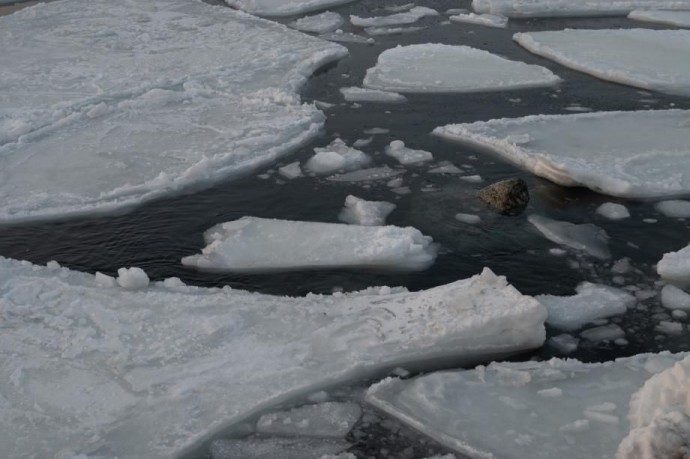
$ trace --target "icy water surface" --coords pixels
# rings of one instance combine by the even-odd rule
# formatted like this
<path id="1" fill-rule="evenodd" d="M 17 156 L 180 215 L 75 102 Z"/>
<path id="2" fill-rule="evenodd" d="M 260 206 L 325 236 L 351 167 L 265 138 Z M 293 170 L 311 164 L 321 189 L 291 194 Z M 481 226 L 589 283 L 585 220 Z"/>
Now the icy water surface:
<path id="1" fill-rule="evenodd" d="M 618 18 L 514 20 L 505 30 L 464 24 L 445 24 L 445 15 L 419 21 L 426 29 L 414 33 L 375 37 L 375 45 L 348 44 L 351 56 L 318 72 L 302 91 L 304 99 L 336 104 L 326 112 L 329 118 L 322 136 L 276 165 L 239 180 L 222 183 L 204 191 L 152 202 L 124 215 L 5 227 L 0 228 L 0 255 L 41 264 L 54 260 L 72 269 L 113 275 L 122 266 L 141 266 L 154 281 L 177 275 L 188 285 L 223 286 L 274 294 L 303 295 L 309 292 L 331 293 L 334 289 L 355 290 L 374 285 L 402 285 L 418 290 L 472 276 L 486 266 L 503 275 L 524 294 L 572 294 L 578 282 L 588 281 L 644 290 L 659 290 L 654 265 L 665 253 L 687 245 L 690 222 L 659 215 L 652 202 L 615 199 L 582 189 L 568 189 L 537 178 L 485 153 L 450 143 L 429 135 L 433 128 L 446 124 L 539 114 L 558 114 L 586 108 L 593 111 L 690 108 L 690 99 L 647 92 L 598 80 L 527 53 L 510 39 L 515 32 L 575 28 L 665 28 Z M 338 270 L 243 275 L 200 272 L 180 265 L 181 258 L 198 252 L 204 245 L 202 233 L 213 225 L 247 215 L 281 219 L 334 222 L 349 193 L 365 199 L 395 202 L 397 208 L 386 221 L 393 225 L 415 227 L 441 244 L 441 253 L 432 268 L 415 274 Z M 410 95 L 406 104 L 346 103 L 338 91 L 340 87 L 361 85 L 364 74 L 384 49 L 414 43 L 463 44 L 490 51 L 507 58 L 548 67 L 565 81 L 555 88 L 474 94 Z M 287 180 L 276 174 L 279 166 L 311 157 L 314 147 L 328 145 L 337 135 L 351 145 L 355 140 L 372 137 L 363 131 L 377 127 L 390 132 L 376 135 L 362 150 L 373 155 L 375 165 L 401 166 L 382 152 L 391 140 L 402 139 L 408 146 L 433 152 L 435 162 L 405 168 L 401 177 L 412 193 L 399 196 L 384 181 L 345 183 L 310 177 Z M 611 319 L 627 331 L 628 345 L 584 343 L 571 356 L 592 362 L 647 351 L 689 349 L 687 328 L 682 335 L 664 335 L 653 330 L 657 322 L 670 316 L 654 294 L 624 316 Z M 545 239 L 526 220 L 533 213 L 576 223 L 593 223 L 608 231 L 612 259 L 605 262 L 570 252 L 558 257 L 549 252 L 556 246 Z M 389 429 L 371 414 L 369 424 L 358 426 L 350 439 L 359 445 L 353 451 L 361 457 L 384 457 L 380 451 L 388 449 L 389 457 L 412 457 L 444 451 L 396 425 Z M 476 199 L 476 192 L 485 185 L 511 176 L 526 179 L 531 193 L 530 205 L 522 215 L 510 217 L 493 214 Z M 397 2 L 365 0 L 331 10 L 347 15 L 389 14 L 379 8 Z M 453 175 L 428 174 L 428 169 L 445 160 L 483 178 L 481 183 L 468 183 Z M 632 218 L 614 222 L 597 215 L 594 210 L 604 202 L 622 202 L 630 211 Z M 635 270 L 622 276 L 611 273 L 612 261 L 628 256 Z M 419 1 L 442 12 L 448 8 L 469 7 L 469 1 Z M 482 222 L 476 225 L 461 223 L 453 217 L 460 212 L 480 215 Z M 534 355 L 545 357 L 558 354 L 548 346 Z M 344 31 L 361 32 L 346 25 Z"/>

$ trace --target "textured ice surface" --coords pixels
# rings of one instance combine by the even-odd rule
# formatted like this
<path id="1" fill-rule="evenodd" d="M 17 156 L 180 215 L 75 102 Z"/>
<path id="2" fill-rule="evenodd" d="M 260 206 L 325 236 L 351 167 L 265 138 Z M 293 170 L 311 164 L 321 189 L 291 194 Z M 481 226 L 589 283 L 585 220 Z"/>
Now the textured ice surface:
<path id="1" fill-rule="evenodd" d="M 690 11 L 649 10 L 633 10 L 628 15 L 629 19 L 662 24 L 686 28 L 690 28 Z M 690 10 L 690 4 L 686 6 Z"/>
<path id="2" fill-rule="evenodd" d="M 571 458 L 576 459 L 613 459 L 619 442 L 628 432 L 627 411 L 630 398 L 654 372 L 662 371 L 685 356 L 664 353 L 640 355 L 601 364 L 587 364 L 574 360 L 553 359 L 545 362 L 495 363 L 469 371 L 438 372 L 410 380 L 387 379 L 369 389 L 366 398 L 368 402 L 453 449 L 472 458 L 537 459 Z"/>
<path id="3" fill-rule="evenodd" d="M 690 9 L 690 0 L 526 0 L 473 0 L 472 5 L 476 12 L 499 14 L 511 17 L 557 17 L 580 16 L 600 16 L 625 15 L 636 9 L 677 9 L 681 10 Z"/>
<path id="4" fill-rule="evenodd" d="M 566 66 L 602 79 L 645 89 L 680 95 L 690 96 L 690 30 L 619 29 L 615 30 L 566 30 L 514 34 L 514 39 L 521 45 L 532 52 Z"/>
<path id="5" fill-rule="evenodd" d="M 576 290 L 577 294 L 572 296 L 539 295 L 535 298 L 547 308 L 548 314 L 547 323 L 559 329 L 569 331 L 577 329 L 585 324 L 595 320 L 623 313 L 636 302 L 635 298 L 623 290 L 608 286 L 585 282 L 577 286 Z"/>
<path id="6" fill-rule="evenodd" d="M 372 376 L 398 366 L 409 368 L 436 358 L 451 358 L 459 365 L 476 363 L 504 354 L 540 346 L 544 339 L 543 322 L 547 313 L 535 299 L 523 295 L 488 270 L 472 278 L 420 292 L 387 294 L 392 289 L 370 289 L 366 292 L 333 296 L 309 295 L 305 298 L 276 297 L 229 289 L 210 289 L 182 286 L 179 282 L 155 283 L 143 291 L 97 287 L 92 275 L 61 269 L 55 270 L 0 258 L 0 440 L 3 458 L 52 457 L 62 449 L 104 457 L 135 458 L 173 458 L 208 437 L 253 414 L 335 384 Z"/>
<path id="7" fill-rule="evenodd" d="M 561 80 L 546 68 L 508 60 L 485 51 L 465 46 L 457 46 L 441 44 L 416 44 L 418 45 L 401 46 L 384 51 L 379 57 L 376 65 L 367 71 L 363 85 L 375 89 L 408 93 L 451 92 L 475 92 L 505 90 L 555 85 Z"/>
<path id="8" fill-rule="evenodd" d="M 325 147 L 318 147 L 314 149 L 316 154 L 306 162 L 305 167 L 309 171 L 318 175 L 323 175 L 330 174 L 337 171 L 349 171 L 363 167 L 370 163 L 371 159 L 368 155 L 357 149 L 348 146 L 339 137 Z"/>
<path id="9" fill-rule="evenodd" d="M 543 216 L 535 215 L 529 215 L 528 220 L 542 235 L 554 243 L 561 245 L 583 252 L 600 259 L 606 259 L 610 257 L 610 253 L 608 247 L 608 237 L 605 231 L 597 226 L 592 224 L 575 224 L 568 222 L 554 220 Z"/>
<path id="10" fill-rule="evenodd" d="M 252 14 L 268 17 L 275 17 L 296 15 L 340 5 L 352 2 L 353 0 L 225 0 L 228 5 L 245 11 Z"/>
<path id="11" fill-rule="evenodd" d="M 334 31 L 340 27 L 344 23 L 344 19 L 340 14 L 333 12 L 324 12 L 319 14 L 300 18 L 289 23 L 288 26 L 301 31 L 321 34 Z"/>
<path id="12" fill-rule="evenodd" d="M 661 291 L 661 304 L 668 309 L 690 311 L 690 294 L 675 286 L 671 285 L 665 285 Z"/>
<path id="13" fill-rule="evenodd" d="M 359 405 L 354 403 L 325 402 L 319 404 L 307 405 L 287 411 L 267 413 L 261 416 L 257 423 L 257 432 L 270 435 L 344 438 L 361 416 L 361 409 Z"/>
<path id="14" fill-rule="evenodd" d="M 436 10 L 426 7 L 420 6 L 422 7 L 414 7 L 407 11 L 387 16 L 363 18 L 353 15 L 350 16 L 350 21 L 354 26 L 365 27 L 379 27 L 399 25 L 411 24 L 416 22 L 422 18 L 428 16 L 435 16 L 439 14 Z"/>
<path id="15" fill-rule="evenodd" d="M 508 18 L 504 16 L 489 14 L 482 14 L 469 13 L 465 14 L 460 14 L 449 17 L 450 21 L 458 23 L 465 23 L 481 25 L 498 28 L 505 28 L 508 22 Z"/>
<path id="16" fill-rule="evenodd" d="M 489 150 L 534 174 L 566 186 L 584 186 L 602 193 L 625 197 L 649 197 L 671 195 L 690 192 L 690 156 L 687 149 L 690 144 L 690 111 L 664 110 L 663 111 L 607 112 L 564 115 L 539 115 L 513 119 L 502 119 L 465 124 L 449 125 L 437 128 L 433 133 L 447 139 Z"/>
<path id="17" fill-rule="evenodd" d="M 684 248 L 678 251 L 664 254 L 662 258 L 657 265 L 657 272 L 666 281 L 683 286 L 686 285 L 690 285 L 690 244 Z"/>
<path id="18" fill-rule="evenodd" d="M 665 215 L 669 217 L 686 218 L 690 217 L 690 201 L 680 200 L 670 200 L 666 201 L 663 201 L 656 204 L 656 209 Z"/>
<path id="19" fill-rule="evenodd" d="M 397 93 L 366 88 L 350 87 L 341 88 L 340 91 L 346 101 L 353 102 L 368 102 L 391 103 L 402 103 L 407 102 L 407 97 Z"/>
<path id="20" fill-rule="evenodd" d="M 351 195 L 346 197 L 345 206 L 338 219 L 346 223 L 367 226 L 378 226 L 385 225 L 385 219 L 396 207 L 396 205 L 385 201 L 367 201 Z"/>
<path id="21" fill-rule="evenodd" d="M 211 459 L 321 459 L 325 457 L 334 457 L 327 455 L 337 454 L 349 448 L 351 444 L 343 440 L 299 438 L 269 438 L 253 437 L 248 439 L 228 440 L 216 440 L 211 445 Z"/>
<path id="22" fill-rule="evenodd" d="M 602 204 L 596 209 L 596 213 L 601 215 L 611 220 L 618 220 L 628 218 L 631 216 L 627 208 L 623 205 L 615 203 L 608 202 Z"/>
<path id="23" fill-rule="evenodd" d="M 386 155 L 390 156 L 396 159 L 399 163 L 404 165 L 417 164 L 419 163 L 433 160 L 433 155 L 429 151 L 413 149 L 406 147 L 404 142 L 399 140 L 394 140 L 386 147 L 385 151 Z"/>
<path id="24" fill-rule="evenodd" d="M 288 152 L 314 137 L 325 117 L 312 105 L 302 105 L 294 92 L 316 68 L 346 54 L 345 49 L 230 9 L 189 0 L 154 0 L 138 2 L 114 2 L 107 0 L 75 0 L 40 4 L 0 18 L 0 82 L 0 218 L 1 222 L 110 211 L 249 171 Z"/>
<path id="25" fill-rule="evenodd" d="M 381 226 L 375 227 L 329 223 L 305 222 L 244 217 L 237 220 L 216 225 L 204 233 L 204 237 L 207 244 L 200 255 L 189 256 L 182 259 L 183 264 L 205 270 L 241 272 L 249 272 L 325 268 L 367 268 L 397 270 L 422 270 L 428 268 L 436 259 L 436 247 L 431 238 L 410 227 Z"/>

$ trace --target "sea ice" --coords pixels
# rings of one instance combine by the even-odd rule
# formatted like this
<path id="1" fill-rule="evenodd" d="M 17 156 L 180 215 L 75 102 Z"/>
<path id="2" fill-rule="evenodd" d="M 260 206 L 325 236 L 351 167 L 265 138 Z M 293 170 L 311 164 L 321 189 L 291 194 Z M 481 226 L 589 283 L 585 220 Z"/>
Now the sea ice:
<path id="1" fill-rule="evenodd" d="M 505 16 L 518 18 L 523 17 L 562 17 L 585 16 L 623 16 L 636 9 L 650 9 L 683 10 L 690 9 L 690 0 L 528 0 L 473 0 L 472 7 L 476 12 L 483 13 L 501 14 Z"/>
<path id="2" fill-rule="evenodd" d="M 472 370 L 437 372 L 413 379 L 401 380 L 389 378 L 371 387 L 365 397 L 369 403 L 456 451 L 473 458 L 536 459 L 568 458 L 573 459 L 613 459 L 619 442 L 628 433 L 627 409 L 630 398 L 654 372 L 660 372 L 688 354 L 642 354 L 606 363 L 582 363 L 576 360 L 553 359 L 545 362 L 495 363 Z"/>
<path id="3" fill-rule="evenodd" d="M 431 238 L 410 227 L 380 226 L 372 227 L 331 223 L 305 222 L 244 217 L 237 220 L 216 225 L 204 233 L 207 245 L 200 254 L 182 258 L 183 264 L 205 270 L 241 272 L 256 272 L 324 268 L 366 268 L 410 271 L 427 269 L 436 259 L 436 247 Z"/>
<path id="4" fill-rule="evenodd" d="M 363 27 L 383 27 L 388 26 L 412 24 L 427 16 L 436 16 L 440 14 L 437 11 L 433 9 L 425 7 L 414 7 L 407 11 L 394 14 L 388 16 L 364 18 L 353 15 L 350 16 L 350 21 L 354 26 Z"/>
<path id="5" fill-rule="evenodd" d="M 328 11 L 319 14 L 303 17 L 289 23 L 288 26 L 290 27 L 304 32 L 317 33 L 321 34 L 335 31 L 337 29 L 344 23 L 344 18 L 338 13 Z"/>
<path id="6" fill-rule="evenodd" d="M 299 161 L 294 162 L 279 168 L 278 171 L 280 175 L 288 179 L 293 179 L 301 176 L 302 174 Z"/>
<path id="7" fill-rule="evenodd" d="M 308 171 L 318 175 L 323 175 L 330 174 L 337 171 L 349 171 L 363 167 L 371 162 L 371 158 L 366 154 L 359 150 L 349 147 L 339 137 L 325 147 L 318 147 L 314 149 L 316 154 L 306 162 L 305 167 Z"/>
<path id="8" fill-rule="evenodd" d="M 690 295 L 674 285 L 665 285 L 661 291 L 661 304 L 668 309 L 690 311 Z"/>
<path id="9" fill-rule="evenodd" d="M 544 237 L 553 242 L 583 252 L 600 259 L 606 259 L 610 258 L 610 252 L 608 248 L 608 236 L 604 230 L 593 224 L 575 224 L 568 222 L 554 220 L 543 216 L 535 215 L 529 215 L 528 220 Z"/>
<path id="10" fill-rule="evenodd" d="M 344 438 L 361 416 L 361 410 L 360 405 L 353 403 L 325 402 L 319 404 L 307 405 L 286 411 L 268 413 L 261 416 L 256 425 L 257 432 L 270 435 L 318 437 L 327 438 Z"/>
<path id="11" fill-rule="evenodd" d="M 686 28 L 690 28 L 690 11 L 649 10 L 633 10 L 628 15 L 629 19 L 656 23 Z M 688 4 L 686 9 L 690 9 L 690 4 Z"/>
<path id="12" fill-rule="evenodd" d="M 564 354 L 568 354 L 574 352 L 578 347 L 579 343 L 579 339 L 567 333 L 563 333 L 552 337 L 546 342 L 560 352 Z"/>
<path id="13" fill-rule="evenodd" d="M 539 115 L 513 119 L 501 119 L 464 124 L 449 125 L 435 129 L 434 134 L 461 143 L 489 150 L 539 176 L 564 186 L 585 186 L 595 191 L 615 196 L 636 198 L 666 196 L 690 192 L 690 156 L 687 149 L 690 144 L 690 111 L 672 110 L 659 111 L 607 112 L 560 115 Z"/>
<path id="14" fill-rule="evenodd" d="M 337 42 L 347 43 L 364 44 L 374 44 L 375 42 L 373 38 L 368 37 L 364 37 L 356 34 L 343 32 L 340 28 L 334 32 L 319 35 L 319 38 L 330 41 Z"/>
<path id="15" fill-rule="evenodd" d="M 544 339 L 543 322 L 547 313 L 537 301 L 520 293 L 489 270 L 471 278 L 420 292 L 385 294 L 381 288 L 335 296 L 309 295 L 304 298 L 278 297 L 225 288 L 204 288 L 156 283 L 140 291 L 95 286 L 93 275 L 63 269 L 58 271 L 0 257 L 0 442 L 3 458 L 50 457 L 63 450 L 95 457 L 150 458 L 178 457 L 232 425 L 265 410 L 337 384 L 377 376 L 399 366 L 412 369 L 436 359 L 447 358 L 462 366 L 541 346 Z"/>
<path id="16" fill-rule="evenodd" d="M 343 440 L 333 439 L 318 439 L 310 438 L 252 437 L 252 438 L 228 440 L 216 440 L 211 443 L 211 459 L 322 459 L 332 454 L 337 454 L 351 447 L 350 443 Z"/>
<path id="17" fill-rule="evenodd" d="M 248 13 L 260 16 L 271 17 L 276 17 L 298 15 L 309 12 L 349 3 L 356 0 L 225 0 L 228 5 L 234 8 L 240 9 Z"/>
<path id="18" fill-rule="evenodd" d="M 690 244 L 684 248 L 678 251 L 664 254 L 662 258 L 657 265 L 657 272 L 665 281 L 682 286 L 690 285 Z"/>
<path id="19" fill-rule="evenodd" d="M 458 213 L 455 215 L 455 219 L 461 222 L 474 225 L 479 223 L 482 219 L 478 216 L 473 214 L 462 213 Z"/>
<path id="20" fill-rule="evenodd" d="M 465 172 L 455 165 L 449 162 L 444 162 L 438 163 L 438 166 L 430 169 L 426 172 L 433 174 L 461 174 Z"/>
<path id="21" fill-rule="evenodd" d="M 690 96 L 690 30 L 613 29 L 609 30 L 566 29 L 561 31 L 552 31 L 521 33 L 515 34 L 514 38 L 519 44 L 535 54 L 555 61 L 563 65 L 608 81 L 671 94 Z"/>
<path id="22" fill-rule="evenodd" d="M 583 339 L 596 343 L 607 340 L 612 341 L 625 337 L 625 331 L 615 324 L 611 324 L 590 328 L 582 331 L 580 335 Z"/>
<path id="23" fill-rule="evenodd" d="M 327 180 L 337 182 L 364 182 L 369 181 L 386 180 L 403 174 L 406 172 L 401 169 L 393 169 L 387 166 L 380 167 L 377 167 L 359 170 L 347 173 L 335 175 L 327 178 Z"/>
<path id="24" fill-rule="evenodd" d="M 624 291 L 613 287 L 585 282 L 576 287 L 577 295 L 569 296 L 541 295 L 536 297 L 547 309 L 548 313 L 547 324 L 562 330 L 569 331 L 577 329 L 586 324 L 598 319 L 604 318 L 624 313 L 630 307 L 635 304 L 636 298 Z"/>
<path id="25" fill-rule="evenodd" d="M 385 225 L 385 219 L 396 207 L 396 205 L 385 201 L 367 201 L 348 194 L 345 201 L 345 206 L 339 215 L 339 220 L 351 224 L 367 226 L 380 226 Z"/>
<path id="26" fill-rule="evenodd" d="M 656 209 L 663 214 L 668 217 L 683 218 L 690 218 L 690 201 L 680 200 L 669 200 L 667 201 L 663 201 L 656 204 Z"/>
<path id="27" fill-rule="evenodd" d="M 325 118 L 312 104 L 301 104 L 295 92 L 316 68 L 347 54 L 346 49 L 222 6 L 184 0 L 155 0 L 128 3 L 105 0 L 77 0 L 40 4 L 0 18 L 0 54 L 0 130 L 0 222 L 61 217 L 120 209 L 137 205 L 148 200 L 248 172 L 293 150 L 317 134 Z"/>
<path id="28" fill-rule="evenodd" d="M 402 103 L 407 102 L 407 97 L 397 93 L 365 88 L 351 87 L 347 87 L 345 88 L 341 88 L 340 91 L 346 101 L 351 102 L 367 102 L 390 103 Z"/>
<path id="29" fill-rule="evenodd" d="M 450 21 L 458 23 L 464 23 L 488 26 L 488 27 L 503 28 L 507 27 L 508 22 L 508 18 L 504 16 L 489 14 L 482 14 L 468 13 L 466 14 L 460 14 L 449 17 Z"/>
<path id="30" fill-rule="evenodd" d="M 386 50 L 379 56 L 377 64 L 368 70 L 364 79 L 364 86 L 377 89 L 407 93 L 478 92 L 517 89 L 555 85 L 561 80 L 546 68 L 508 60 L 485 51 L 465 46 L 457 46 L 441 44 L 415 44 L 417 45 L 401 46 Z"/>
<path id="31" fill-rule="evenodd" d="M 406 147 L 404 142 L 399 140 L 394 140 L 386 147 L 385 151 L 386 155 L 395 158 L 400 164 L 405 165 L 416 164 L 428 161 L 433 160 L 433 154 L 427 151 L 413 149 Z"/>
<path id="32" fill-rule="evenodd" d="M 117 283 L 123 288 L 132 290 L 143 289 L 149 286 L 149 277 L 142 269 L 137 267 L 126 268 L 122 268 L 118 269 L 118 274 Z M 102 276 L 100 279 L 96 279 L 101 283 L 105 283 Z"/>
<path id="33" fill-rule="evenodd" d="M 367 34 L 371 36 L 392 35 L 396 34 L 411 33 L 417 32 L 425 29 L 425 27 L 368 27 L 364 29 Z"/>
<path id="34" fill-rule="evenodd" d="M 608 219 L 613 220 L 619 220 L 629 218 L 630 214 L 627 208 L 623 205 L 615 203 L 608 202 L 602 204 L 596 209 L 596 213 L 603 216 Z"/>

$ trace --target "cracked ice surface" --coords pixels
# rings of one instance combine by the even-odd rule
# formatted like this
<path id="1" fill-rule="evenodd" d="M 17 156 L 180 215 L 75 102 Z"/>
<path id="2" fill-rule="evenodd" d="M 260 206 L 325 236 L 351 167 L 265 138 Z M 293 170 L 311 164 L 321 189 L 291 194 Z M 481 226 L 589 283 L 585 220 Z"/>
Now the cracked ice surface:
<path id="1" fill-rule="evenodd" d="M 472 5 L 475 12 L 497 14 L 515 18 L 526 17 L 561 17 L 584 16 L 623 16 L 636 9 L 686 10 L 690 8 L 690 0 L 473 0 Z"/>
<path id="2" fill-rule="evenodd" d="M 242 173 L 272 160 L 309 140 L 323 124 L 324 115 L 311 105 L 302 105 L 295 92 L 318 66 L 346 55 L 346 49 L 224 7 L 207 5 L 199 1 L 167 0 L 112 2 L 105 0 L 77 0 L 36 5 L 0 19 L 0 82 L 0 221 L 6 222 L 110 211 Z"/>
<path id="3" fill-rule="evenodd" d="M 48 457 L 63 451 L 123 458 L 163 458 L 182 453 L 217 432 L 261 410 L 337 383 L 374 376 L 397 366 L 413 367 L 437 358 L 452 358 L 457 365 L 468 364 L 542 345 L 546 311 L 536 300 L 522 294 L 489 270 L 465 280 L 414 293 L 392 293 L 390 288 L 372 288 L 359 293 L 299 298 L 277 297 L 234 290 L 187 287 L 178 282 L 154 283 L 144 290 L 132 291 L 115 287 L 98 287 L 94 276 L 59 268 L 54 270 L 0 257 L 0 441 L 3 457 Z"/>
<path id="4" fill-rule="evenodd" d="M 447 139 L 489 150 L 534 174 L 565 186 L 584 186 L 598 192 L 615 196 L 636 198 L 671 196 L 690 192 L 690 158 L 688 154 L 690 142 L 690 111 L 672 110 L 658 111 L 606 112 L 565 115 L 538 115 L 512 119 L 501 119 L 440 127 L 434 130 L 435 134 Z M 643 131 L 638 126 L 646 126 Z"/>

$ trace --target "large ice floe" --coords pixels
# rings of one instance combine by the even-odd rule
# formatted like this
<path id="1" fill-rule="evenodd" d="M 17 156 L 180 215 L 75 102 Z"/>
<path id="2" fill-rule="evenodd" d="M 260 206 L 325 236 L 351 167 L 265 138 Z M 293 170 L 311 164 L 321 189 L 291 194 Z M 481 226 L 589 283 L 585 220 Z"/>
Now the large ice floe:
<path id="1" fill-rule="evenodd" d="M 522 33 L 515 34 L 514 39 L 529 51 L 574 69 L 608 81 L 671 94 L 690 96 L 690 30 L 678 30 L 622 29 L 614 30 L 583 30 L 567 29 L 560 31 L 553 31 Z"/>
<path id="2" fill-rule="evenodd" d="M 216 225 L 204 233 L 204 237 L 207 244 L 201 254 L 189 256 L 182 259 L 183 264 L 205 270 L 243 272 L 265 272 L 286 270 L 334 268 L 361 268 L 408 271 L 427 269 L 436 259 L 436 247 L 431 238 L 410 227 L 404 228 L 392 226 L 365 226 L 331 223 L 305 222 L 245 217 L 237 220 Z"/>
<path id="3" fill-rule="evenodd" d="M 690 0 L 473 0 L 472 5 L 475 12 L 497 14 L 515 18 L 526 17 L 563 17 L 586 16 L 621 16 L 626 15 L 635 9 L 690 10 Z"/>
<path id="4" fill-rule="evenodd" d="M 0 222 L 26 220 L 115 210 L 248 171 L 289 152 L 312 138 L 323 124 L 325 116 L 313 106 L 301 103 L 295 92 L 317 67 L 346 55 L 346 49 L 222 6 L 213 6 L 197 0 L 154 0 L 142 2 L 113 2 L 106 0 L 76 0 L 35 5 L 0 19 L 0 82 Z"/>
<path id="5" fill-rule="evenodd" d="M 386 287 L 372 288 L 359 293 L 291 298 L 248 293 L 228 288 L 212 289 L 185 286 L 173 278 L 137 291 L 98 285 L 93 275 L 0 258 L 0 442 L 3 458 L 70 457 L 69 453 L 121 458 L 166 458 L 181 454 L 225 428 L 267 408 L 335 384 L 380 374 L 400 365 L 413 368 L 443 358 L 461 366 L 540 346 L 544 339 L 545 310 L 535 299 L 523 295 L 488 269 L 472 278 L 412 294 Z"/>
<path id="6" fill-rule="evenodd" d="M 544 67 L 509 60 L 479 49 L 463 46 L 439 44 L 417 44 L 389 49 L 381 53 L 375 66 L 367 71 L 363 85 L 369 88 L 406 93 L 473 92 L 518 89 L 556 85 L 561 79 Z"/>
<path id="7" fill-rule="evenodd" d="M 628 406 L 632 395 L 645 385 L 644 389 L 634 397 L 630 411 L 631 427 L 637 427 L 635 405 L 648 410 L 642 417 L 654 416 L 658 411 L 655 406 L 690 409 L 687 392 L 690 383 L 687 359 L 673 367 L 671 378 L 662 372 L 684 358 L 686 354 L 645 354 L 604 363 L 582 363 L 576 360 L 553 359 L 545 362 L 495 363 L 468 371 L 438 372 L 410 380 L 387 379 L 371 388 L 366 397 L 368 402 L 453 449 L 472 458 L 522 459 L 527 458 L 614 459 L 620 441 L 629 433 Z M 619 459 L 657 459 L 685 456 L 623 455 Z M 659 388 L 646 389 L 655 379 L 663 382 Z M 674 398 L 664 394 L 665 387 L 672 387 Z M 684 431 L 686 441 L 690 432 Z"/>
<path id="8" fill-rule="evenodd" d="M 440 127 L 434 130 L 435 134 L 450 140 L 489 150 L 539 176 L 564 186 L 585 186 L 595 191 L 621 197 L 651 197 L 670 196 L 690 192 L 690 111 L 665 110 L 661 111 L 605 112 L 565 115 L 539 115 L 513 119 L 502 119 Z"/>
<path id="9" fill-rule="evenodd" d="M 228 5 L 255 15 L 269 17 L 276 17 L 296 15 L 340 5 L 356 1 L 354 0 L 224 0 Z"/>
<path id="10" fill-rule="evenodd" d="M 628 18 L 631 19 L 640 21 L 656 23 L 686 28 L 690 28 L 690 11 L 648 10 L 634 10 L 628 14 Z M 690 5 L 688 5 L 687 9 L 690 9 Z"/>

